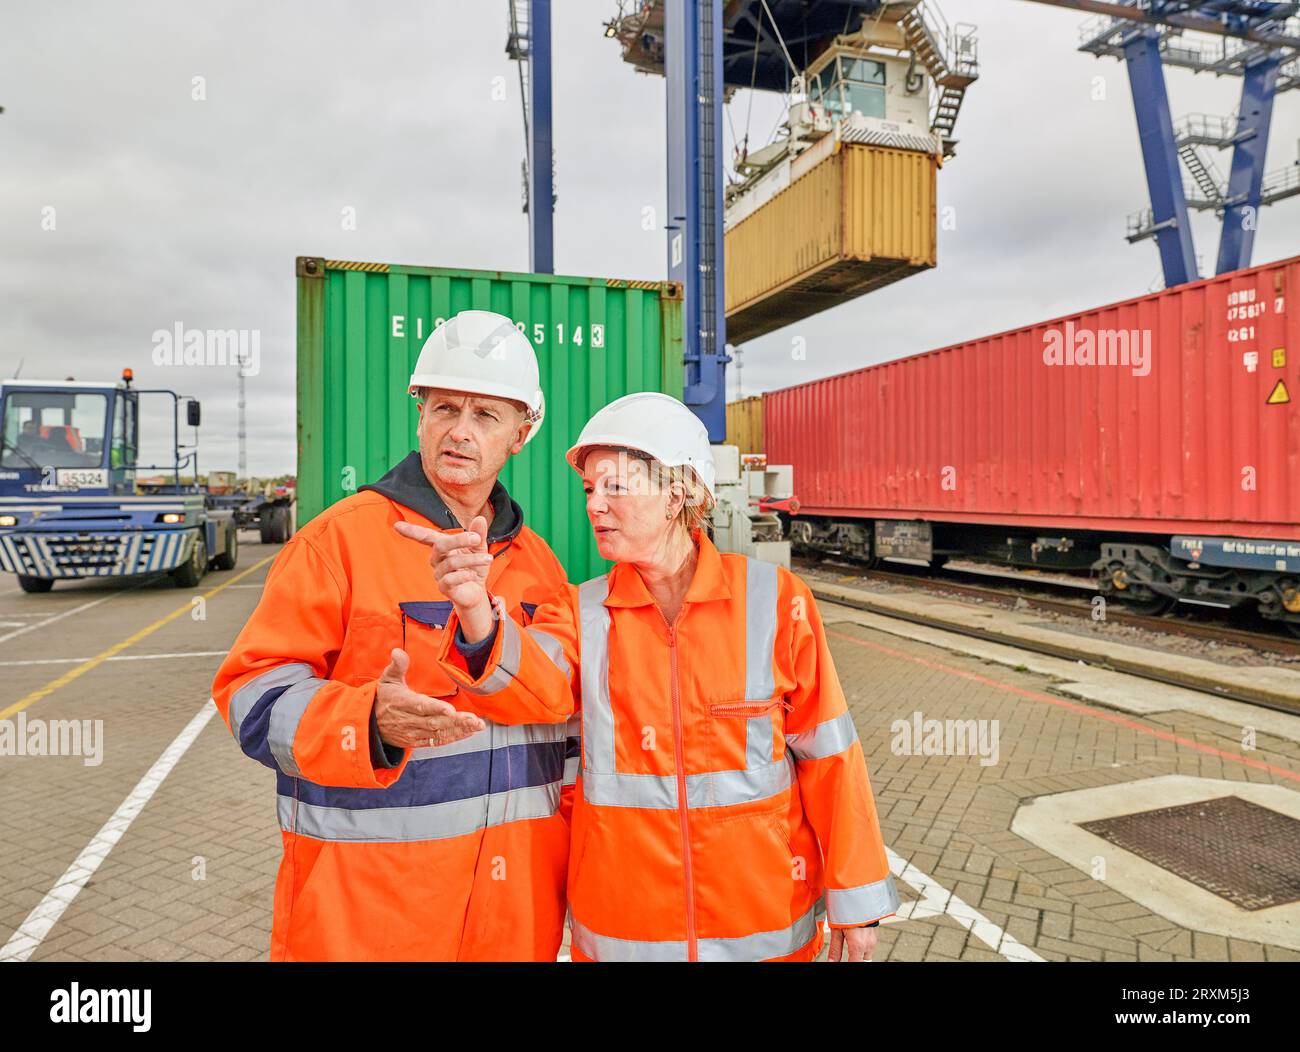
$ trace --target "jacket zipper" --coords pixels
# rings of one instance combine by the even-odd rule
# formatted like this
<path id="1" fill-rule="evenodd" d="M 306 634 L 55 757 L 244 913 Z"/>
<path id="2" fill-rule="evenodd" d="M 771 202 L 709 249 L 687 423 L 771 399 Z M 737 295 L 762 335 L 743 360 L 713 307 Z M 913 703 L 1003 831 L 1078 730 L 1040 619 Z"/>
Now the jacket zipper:
<path id="1" fill-rule="evenodd" d="M 684 754 L 677 649 L 676 624 L 682 613 L 670 624 L 659 609 L 667 629 L 670 652 L 671 686 L 674 741 L 678 797 L 678 812 L 683 848 L 683 865 L 685 878 L 688 960 L 692 962 L 698 961 L 698 948 L 695 912 L 693 874 Z"/>
<path id="2" fill-rule="evenodd" d="M 788 711 L 793 708 L 793 704 L 782 697 L 763 701 L 753 702 L 718 703 L 710 706 L 710 715 L 724 717 L 750 718 L 764 715 L 778 708 L 782 708 Z"/>

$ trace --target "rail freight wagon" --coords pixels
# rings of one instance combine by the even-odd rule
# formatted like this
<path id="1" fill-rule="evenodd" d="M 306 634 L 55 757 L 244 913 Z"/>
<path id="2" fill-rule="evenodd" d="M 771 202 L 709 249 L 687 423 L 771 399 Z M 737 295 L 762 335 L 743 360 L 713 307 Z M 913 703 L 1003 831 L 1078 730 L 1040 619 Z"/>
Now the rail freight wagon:
<path id="1" fill-rule="evenodd" d="M 1104 593 L 1145 611 L 1164 610 L 1180 600 L 1220 606 L 1251 605 L 1300 634 L 1300 259 L 1292 258 L 769 393 L 764 398 L 765 445 L 769 462 L 791 464 L 801 511 L 787 523 L 795 547 L 937 565 L 953 555 L 971 556 L 1021 566 L 1093 570 Z"/>

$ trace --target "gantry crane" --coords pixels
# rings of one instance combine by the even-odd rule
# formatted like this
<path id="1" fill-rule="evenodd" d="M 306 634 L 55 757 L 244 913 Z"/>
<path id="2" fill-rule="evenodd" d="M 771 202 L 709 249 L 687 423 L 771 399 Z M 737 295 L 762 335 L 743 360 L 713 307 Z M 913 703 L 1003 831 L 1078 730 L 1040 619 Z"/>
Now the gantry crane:
<path id="1" fill-rule="evenodd" d="M 685 400 L 702 418 L 715 442 L 725 435 L 726 297 L 723 250 L 726 208 L 748 191 L 747 185 L 725 186 L 722 131 L 724 101 L 735 88 L 781 91 L 795 98 L 809 87 L 802 76 L 829 47 L 856 30 L 893 27 L 896 46 L 913 60 L 906 79 L 929 76 L 932 92 L 928 132 L 941 159 L 954 153 L 953 129 L 965 91 L 977 75 L 972 27 L 949 28 L 922 0 L 619 0 L 618 13 L 606 23 L 606 35 L 619 40 L 625 59 L 641 72 L 665 75 L 667 85 L 668 277 L 684 286 Z M 1300 192 L 1300 165 L 1265 174 L 1264 159 L 1274 96 L 1300 85 L 1300 25 L 1294 0 L 1034 0 L 1100 16 L 1086 27 L 1081 50 L 1125 59 L 1128 67 L 1151 206 L 1130 219 L 1128 240 L 1156 239 L 1167 288 L 1198 277 L 1188 209 L 1213 210 L 1223 218 L 1217 273 L 1249 266 L 1259 207 Z M 534 270 L 551 270 L 551 209 L 537 204 L 553 201 L 552 168 L 537 160 L 550 157 L 550 0 L 511 0 L 510 56 L 520 59 L 528 146 L 525 190 Z M 1239 112 L 1225 119 L 1197 115 L 1174 124 L 1163 75 L 1164 64 L 1244 78 Z M 786 164 L 817 135 L 825 135 L 825 95 L 791 106 Z M 748 181 L 773 183 L 770 152 L 741 155 L 737 168 Z M 1225 180 L 1202 150 L 1206 147 L 1233 148 L 1231 168 Z M 842 295 L 865 291 L 883 281 L 851 275 Z M 1216 45 L 1199 45 L 1184 37 L 1188 30 L 1218 37 Z M 907 147 L 916 150 L 918 136 L 904 133 Z M 1192 185 L 1185 189 L 1180 166 L 1186 166 Z"/>
<path id="2" fill-rule="evenodd" d="M 1279 92 L 1300 88 L 1300 23 L 1295 16 L 1300 3 L 1264 0 L 1034 0 L 1039 3 L 1082 11 L 1097 16 L 1082 27 L 1080 51 L 1123 59 L 1127 64 L 1151 206 L 1129 216 L 1127 240 L 1156 239 L 1167 288 L 1199 277 L 1188 209 L 1213 210 L 1222 220 L 1216 274 L 1249 267 L 1260 207 L 1300 193 L 1300 162 L 1267 174 L 1264 165 L 1274 99 Z M 1235 114 L 1225 117 L 1198 114 L 1173 121 L 1164 78 L 1164 65 L 1242 78 L 1241 102 Z M 1224 180 L 1204 148 L 1233 149 L 1230 171 Z M 1184 36 L 1189 31 L 1211 35 L 1208 43 Z M 1185 167 L 1190 185 L 1181 177 Z"/>
<path id="3" fill-rule="evenodd" d="M 977 78 L 972 27 L 949 29 L 931 3 L 910 0 L 622 0 L 605 33 L 620 42 L 624 59 L 640 72 L 665 75 L 667 91 L 668 277 L 684 285 L 685 400 L 703 420 L 714 443 L 725 437 L 725 377 L 728 298 L 724 275 L 724 233 L 729 239 L 728 213 L 747 190 L 755 190 L 741 206 L 749 215 L 769 201 L 769 192 L 801 174 L 799 153 L 821 157 L 840 144 L 839 132 L 856 113 L 853 142 L 880 148 L 900 147 L 931 159 L 912 177 L 921 199 L 933 201 L 933 169 L 954 151 L 953 130 L 966 88 Z M 932 240 L 925 250 L 884 261 L 846 251 L 847 260 L 822 261 L 772 291 L 785 299 L 762 303 L 736 316 L 744 337 L 759 334 L 933 264 Z M 782 92 L 791 102 L 786 138 L 777 150 L 737 158 L 743 184 L 725 187 L 722 127 L 724 101 L 737 88 Z M 882 48 L 895 56 L 871 64 L 879 73 L 889 63 L 920 101 L 909 101 L 903 123 L 881 120 L 888 112 L 860 115 L 854 97 L 877 94 L 884 108 L 885 86 L 858 77 L 856 62 Z"/>
<path id="4" fill-rule="evenodd" d="M 537 273 L 554 273 L 553 219 L 555 202 L 551 88 L 552 82 L 550 0 L 509 0 L 509 28 L 506 46 L 506 54 L 518 63 L 522 102 L 526 153 L 523 165 L 523 188 L 522 209 L 529 217 L 530 247 L 530 271 Z"/>

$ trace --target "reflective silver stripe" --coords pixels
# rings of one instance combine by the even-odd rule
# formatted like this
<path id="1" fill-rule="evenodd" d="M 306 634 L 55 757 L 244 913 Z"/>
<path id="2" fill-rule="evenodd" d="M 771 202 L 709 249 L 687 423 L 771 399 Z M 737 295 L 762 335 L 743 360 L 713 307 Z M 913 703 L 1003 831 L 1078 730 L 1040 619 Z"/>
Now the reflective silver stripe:
<path id="1" fill-rule="evenodd" d="M 609 650 L 608 646 L 610 615 L 603 603 L 608 596 L 609 582 L 607 576 L 590 580 L 579 586 L 579 615 L 581 663 L 583 759 L 584 785 L 589 772 L 611 774 L 615 773 L 615 746 L 613 714 L 609 691 Z"/>
<path id="2" fill-rule="evenodd" d="M 709 772 L 687 776 L 687 803 L 690 808 L 728 806 L 770 798 L 788 789 L 794 782 L 793 766 L 787 759 L 742 771 Z"/>
<path id="3" fill-rule="evenodd" d="M 753 770 L 765 764 L 771 764 L 774 745 L 773 717 L 770 712 L 761 716 L 749 718 L 746 722 L 746 768 Z"/>
<path id="4" fill-rule="evenodd" d="M 301 719 L 311 700 L 327 681 L 314 678 L 308 678 L 295 683 L 276 699 L 271 708 L 268 730 L 268 745 L 280 769 L 289 777 L 303 777 L 293 756 L 293 746 Z"/>
<path id="5" fill-rule="evenodd" d="M 408 762 L 414 762 L 446 756 L 486 751 L 490 749 L 519 745 L 562 741 L 567 738 L 565 724 L 500 725 L 484 718 L 485 728 L 464 739 L 442 746 L 418 748 L 412 751 Z M 495 727 L 495 740 L 492 734 Z"/>
<path id="6" fill-rule="evenodd" d="M 702 962 L 760 961 L 790 955 L 811 943 L 818 935 L 814 906 L 786 929 L 758 933 L 736 938 L 714 938 L 698 940 L 698 958 Z"/>
<path id="7" fill-rule="evenodd" d="M 900 899 L 891 873 L 881 881 L 848 889 L 826 888 L 825 896 L 828 921 L 833 924 L 865 924 L 896 912 L 900 904 Z"/>
<path id="8" fill-rule="evenodd" d="M 495 668 L 482 682 L 476 685 L 461 684 L 461 689 L 471 694 L 481 696 L 496 693 L 508 687 L 518 673 L 521 649 L 519 629 L 512 618 L 506 617 L 498 622 L 501 635 L 501 653 Z"/>
<path id="9" fill-rule="evenodd" d="M 773 667 L 777 619 L 778 578 L 776 565 L 751 558 L 746 558 L 746 681 L 745 698 L 751 700 L 763 700 L 771 698 L 775 690 Z"/>
<path id="10" fill-rule="evenodd" d="M 241 740 L 240 735 L 242 724 L 248 713 L 265 692 L 274 688 L 293 684 L 313 676 L 312 668 L 302 662 L 277 666 L 256 676 L 235 691 L 231 700 L 228 713 L 231 730 L 237 740 Z"/>
<path id="11" fill-rule="evenodd" d="M 819 724 L 807 731 L 786 735 L 787 748 L 799 760 L 817 759 L 831 756 L 843 751 L 859 739 L 857 730 L 851 714 L 847 710 L 839 716 Z"/>
<path id="12" fill-rule="evenodd" d="M 582 773 L 584 800 L 594 805 L 659 809 L 675 809 L 677 805 L 677 784 L 675 776 L 659 776 L 647 774 L 627 774 L 615 772 L 592 770 L 585 762 Z M 584 745 L 584 749 L 590 749 L 590 739 Z"/>
<path id="13" fill-rule="evenodd" d="M 790 761 L 785 760 L 754 769 L 699 773 L 686 776 L 687 806 L 693 808 L 729 806 L 769 798 L 789 788 L 794 779 Z M 676 775 L 631 774 L 614 772 L 598 772 L 583 768 L 583 791 L 585 800 L 594 805 L 656 809 L 675 809 L 678 805 Z"/>
<path id="14" fill-rule="evenodd" d="M 548 658 L 566 677 L 570 676 L 571 668 L 564 654 L 563 646 L 557 638 L 543 630 L 529 626 L 525 630 L 537 645 L 541 648 Z"/>
<path id="15" fill-rule="evenodd" d="M 558 782 L 490 795 L 423 806 L 361 809 L 334 808 L 304 803 L 289 796 L 279 795 L 277 806 L 281 828 L 300 835 L 322 840 L 360 842 L 407 842 L 442 839 L 469 834 L 481 829 L 510 822 L 548 817 L 557 813 L 561 788 Z"/>
<path id="16" fill-rule="evenodd" d="M 776 690 L 773 667 L 777 620 L 778 580 L 776 565 L 746 558 L 746 676 L 745 697 L 746 701 L 763 701 L 771 699 Z M 774 731 L 772 713 L 746 720 L 746 766 L 751 769 L 773 762 L 775 757 Z"/>
<path id="17" fill-rule="evenodd" d="M 702 962 L 752 962 L 787 956 L 805 947 L 817 937 L 815 908 L 809 910 L 788 928 L 731 938 L 705 938 L 697 940 L 698 959 Z M 589 929 L 576 918 L 571 917 L 571 929 L 574 946 L 585 956 L 599 962 L 681 962 L 689 960 L 686 940 L 664 941 L 638 941 L 597 934 Z"/>
<path id="18" fill-rule="evenodd" d="M 576 756 L 566 758 L 562 780 L 562 786 L 575 785 L 580 762 L 580 757 Z"/>

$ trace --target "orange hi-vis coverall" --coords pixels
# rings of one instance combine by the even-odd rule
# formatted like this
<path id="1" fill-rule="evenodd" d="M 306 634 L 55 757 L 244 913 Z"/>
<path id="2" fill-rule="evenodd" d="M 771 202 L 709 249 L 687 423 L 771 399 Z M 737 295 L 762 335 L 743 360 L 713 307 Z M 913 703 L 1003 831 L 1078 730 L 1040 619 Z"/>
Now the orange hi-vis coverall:
<path id="1" fill-rule="evenodd" d="M 373 714 L 377 682 L 396 646 L 409 653 L 408 687 L 427 696 L 450 697 L 457 690 L 436 659 L 452 605 L 437 590 L 426 547 L 395 533 L 398 519 L 441 530 L 460 527 L 423 474 L 418 454 L 414 453 L 378 482 L 337 503 L 305 525 L 280 553 L 267 578 L 264 595 L 215 677 L 213 698 L 244 752 L 276 771 L 279 816 L 284 851 L 275 891 L 271 960 L 555 960 L 562 941 L 572 785 L 577 765 L 577 727 L 551 721 L 539 726 L 504 726 L 493 722 L 471 737 L 439 748 L 396 749 L 380 740 Z M 568 587 L 563 568 L 545 542 L 525 525 L 518 506 L 499 482 L 492 492 L 490 585 L 512 615 L 527 624 L 535 607 Z M 451 702 L 460 710 L 477 711 L 476 696 L 461 694 Z"/>
<path id="2" fill-rule="evenodd" d="M 564 721 L 581 702 L 581 751 L 568 888 L 573 959 L 605 961 L 812 960 L 823 943 L 818 919 L 824 906 L 831 927 L 854 927 L 893 915 L 899 905 L 858 735 L 836 675 L 816 604 L 806 584 L 784 568 L 720 551 L 697 529 L 698 565 L 676 622 L 668 624 L 633 565 L 617 563 L 607 575 L 567 589 L 564 600 L 542 606 L 526 628 L 506 618 L 476 648 L 448 626 L 439 657 L 463 691 L 477 697 L 476 710 L 502 721 Z"/>

